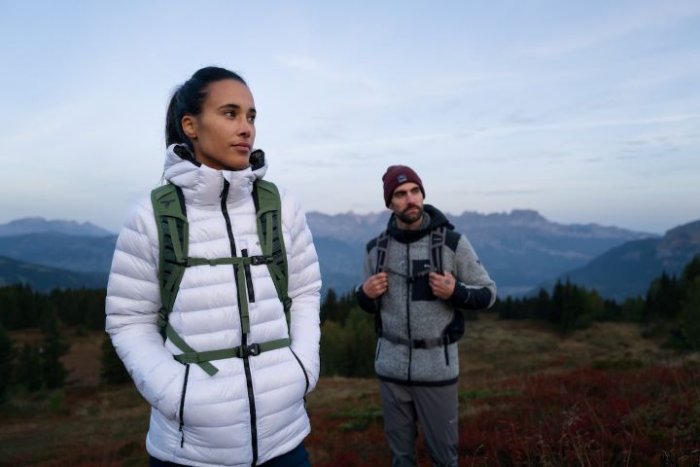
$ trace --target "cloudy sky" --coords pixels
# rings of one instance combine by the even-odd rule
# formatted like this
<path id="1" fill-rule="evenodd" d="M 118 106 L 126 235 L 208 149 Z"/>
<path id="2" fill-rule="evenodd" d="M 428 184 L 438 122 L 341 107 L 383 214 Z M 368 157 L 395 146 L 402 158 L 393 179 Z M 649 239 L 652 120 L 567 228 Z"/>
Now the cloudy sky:
<path id="1" fill-rule="evenodd" d="M 0 163 L 0 223 L 28 216 L 89 221 L 116 232 L 135 201 L 160 182 L 164 148 L 163 128 L 165 108 L 172 91 L 199 67 L 214 64 L 237 71 L 250 83 L 258 111 L 256 146 L 266 151 L 270 165 L 267 177 L 297 194 L 307 211 L 368 213 L 383 210 L 380 178 L 387 165 L 401 163 L 414 167 L 426 184 L 427 201 L 450 213 L 473 211 L 488 213 L 533 208 L 552 221 L 564 223 L 597 223 L 659 233 L 700 217 L 700 4 L 697 0 L 564 2 L 560 0 L 347 2 L 309 1 L 20 1 L 0 0 Z"/>

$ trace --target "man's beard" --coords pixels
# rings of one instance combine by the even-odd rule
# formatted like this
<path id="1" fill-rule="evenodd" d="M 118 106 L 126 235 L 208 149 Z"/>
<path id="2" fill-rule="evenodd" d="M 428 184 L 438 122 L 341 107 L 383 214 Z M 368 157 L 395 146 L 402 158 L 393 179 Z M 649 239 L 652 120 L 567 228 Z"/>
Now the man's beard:
<path id="1" fill-rule="evenodd" d="M 398 219 L 405 224 L 409 225 L 414 223 L 423 217 L 423 208 L 419 206 L 411 205 L 401 212 L 396 214 Z M 411 213 L 408 212 L 415 209 L 415 211 Z"/>

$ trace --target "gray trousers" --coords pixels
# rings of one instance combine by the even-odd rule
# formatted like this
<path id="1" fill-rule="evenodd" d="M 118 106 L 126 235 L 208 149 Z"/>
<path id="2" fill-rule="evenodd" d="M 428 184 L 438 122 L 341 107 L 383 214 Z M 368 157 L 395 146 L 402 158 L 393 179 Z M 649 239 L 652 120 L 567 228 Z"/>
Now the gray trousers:
<path id="1" fill-rule="evenodd" d="M 457 383 L 445 386 L 410 386 L 380 381 L 380 391 L 383 410 L 385 435 L 392 454 L 392 467 L 414 467 L 416 463 L 415 446 L 417 435 L 417 423 L 420 424 L 430 457 L 434 466 L 451 467 L 458 465 L 458 387 Z"/>

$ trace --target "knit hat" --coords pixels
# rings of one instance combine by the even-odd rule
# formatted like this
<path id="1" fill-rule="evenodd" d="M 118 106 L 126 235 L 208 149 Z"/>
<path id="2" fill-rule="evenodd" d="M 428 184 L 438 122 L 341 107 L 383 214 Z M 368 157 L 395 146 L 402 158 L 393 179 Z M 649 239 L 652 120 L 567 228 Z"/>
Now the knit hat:
<path id="1" fill-rule="evenodd" d="M 382 178 L 384 185 L 383 184 L 385 204 L 388 207 L 394 192 L 399 185 L 410 182 L 416 183 L 419 187 L 424 197 L 425 197 L 425 193 L 421 179 L 414 170 L 407 166 L 399 165 L 393 165 L 388 167 Z"/>

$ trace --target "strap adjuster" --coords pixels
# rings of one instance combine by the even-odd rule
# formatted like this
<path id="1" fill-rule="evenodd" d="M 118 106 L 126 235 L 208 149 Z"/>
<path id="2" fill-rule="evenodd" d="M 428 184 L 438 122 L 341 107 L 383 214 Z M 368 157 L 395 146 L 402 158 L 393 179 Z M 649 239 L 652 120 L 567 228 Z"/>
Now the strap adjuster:
<path id="1" fill-rule="evenodd" d="M 251 264 L 254 265 L 260 265 L 272 263 L 274 259 L 272 255 L 268 255 L 266 256 L 256 256 L 250 257 Z"/>
<path id="2" fill-rule="evenodd" d="M 414 339 L 412 342 L 412 347 L 415 349 L 423 349 L 427 348 L 427 344 L 426 340 L 422 339 Z"/>
<path id="3" fill-rule="evenodd" d="M 252 356 L 256 356 L 261 353 L 261 349 L 259 344 L 255 343 L 256 344 L 245 345 L 241 345 L 237 350 L 237 357 L 242 358 Z"/>

